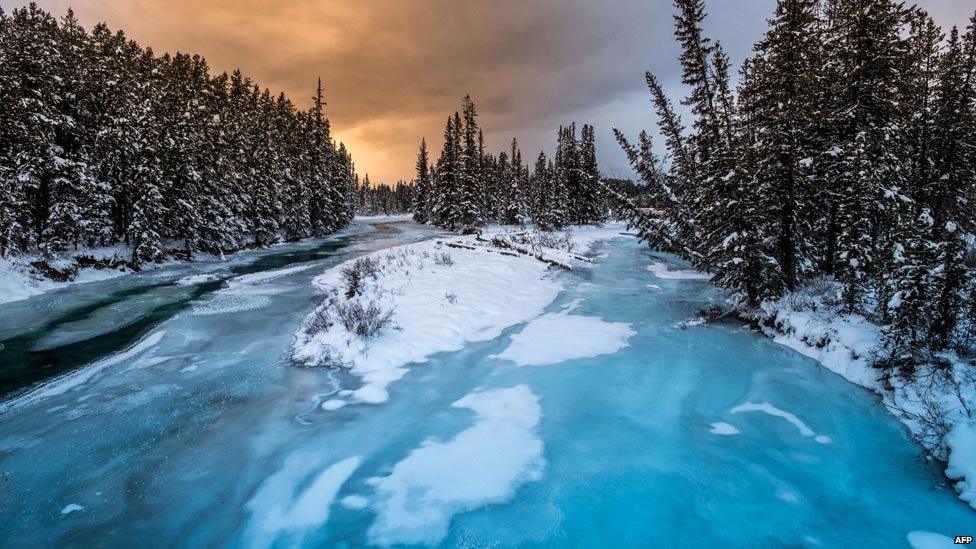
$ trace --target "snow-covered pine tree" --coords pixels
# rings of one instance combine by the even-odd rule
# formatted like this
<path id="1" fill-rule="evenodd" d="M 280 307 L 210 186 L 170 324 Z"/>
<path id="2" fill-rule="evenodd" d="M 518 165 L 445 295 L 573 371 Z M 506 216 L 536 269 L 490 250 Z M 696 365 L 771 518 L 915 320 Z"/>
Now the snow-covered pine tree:
<path id="1" fill-rule="evenodd" d="M 898 161 L 900 108 L 898 89 L 891 83 L 897 82 L 906 44 L 901 35 L 904 21 L 902 6 L 890 0 L 831 0 L 827 6 L 828 19 L 824 33 L 825 85 L 820 114 L 829 147 L 820 154 L 818 174 L 825 187 L 821 200 L 828 205 L 825 232 L 826 268 L 844 283 L 844 298 L 849 310 L 853 311 L 861 305 L 875 262 L 881 253 L 890 253 L 891 235 L 895 221 L 890 214 L 902 194 L 902 175 Z"/>
<path id="2" fill-rule="evenodd" d="M 525 173 L 522 163 L 522 159 L 517 140 L 513 138 L 511 146 L 510 159 L 506 166 L 507 172 L 503 170 L 502 177 L 503 192 L 505 193 L 505 207 L 503 223 L 511 225 L 520 225 L 524 224 L 525 204 L 524 188 L 525 184 Z"/>
<path id="3" fill-rule="evenodd" d="M 606 209 L 604 205 L 604 198 L 601 193 L 599 168 L 597 161 L 597 153 L 595 141 L 595 131 L 592 125 L 584 124 L 582 128 L 579 152 L 580 156 L 579 163 L 579 202 L 577 206 L 577 224 L 599 224 L 606 220 Z"/>
<path id="4" fill-rule="evenodd" d="M 279 241 L 280 220 L 282 215 L 282 204 L 277 199 L 277 186 L 284 179 L 276 152 L 275 131 L 273 122 L 276 109 L 275 102 L 267 88 L 260 93 L 257 109 L 257 123 L 250 128 L 253 133 L 255 163 L 252 173 L 252 183 L 250 211 L 248 215 L 254 242 L 258 246 L 267 246 Z"/>
<path id="5" fill-rule="evenodd" d="M 459 223 L 457 206 L 459 193 L 458 187 L 460 146 L 459 141 L 460 116 L 456 113 L 448 118 L 444 133 L 444 142 L 440 156 L 436 165 L 434 183 L 432 190 L 431 222 L 436 226 L 450 230 L 454 230 Z"/>
<path id="6" fill-rule="evenodd" d="M 467 94 L 462 102 L 463 122 L 461 129 L 461 154 L 458 162 L 459 166 L 458 191 L 458 215 L 457 224 L 463 234 L 471 234 L 477 232 L 484 224 L 481 211 L 483 202 L 481 191 L 483 187 L 481 165 L 481 152 L 478 141 L 477 113 L 473 102 Z"/>
<path id="7" fill-rule="evenodd" d="M 550 169 L 551 163 L 544 152 L 540 151 L 536 161 L 531 179 L 532 179 L 533 196 L 531 212 L 532 220 L 536 227 L 542 230 L 549 230 L 551 226 L 550 215 L 550 202 L 553 200 L 551 186 L 552 174 Z"/>
<path id="8" fill-rule="evenodd" d="M 276 241 L 280 230 L 289 239 L 330 232 L 347 223 L 353 213 L 349 200 L 354 171 L 347 150 L 340 155 L 328 133 L 328 119 L 298 110 L 286 99 L 274 100 L 240 72 L 212 77 L 203 58 L 184 54 L 158 56 L 100 24 L 89 35 L 69 12 L 61 23 L 32 4 L 0 16 L 0 198 L 0 254 L 46 251 L 52 254 L 69 247 L 110 244 L 119 241 L 134 245 L 133 238 L 146 232 L 143 242 L 155 240 L 144 229 L 150 223 L 158 241 L 182 240 L 187 250 L 231 251 L 255 243 L 263 245 Z M 137 202 L 156 204 L 152 216 L 136 210 Z M 144 243 L 137 255 L 151 258 Z M 155 157 L 145 162 L 149 142 Z M 308 209 L 313 203 L 317 209 L 314 223 Z M 140 218 L 139 231 L 132 228 L 137 213 Z"/>
<path id="9" fill-rule="evenodd" d="M 429 158 L 427 149 L 426 140 L 422 139 L 419 149 L 417 158 L 415 183 L 416 187 L 415 202 L 413 206 L 413 219 L 419 223 L 426 223 L 430 220 L 431 214 L 430 210 L 431 180 L 431 175 L 429 169 Z"/>
<path id="10" fill-rule="evenodd" d="M 973 246 L 972 235 L 976 234 L 976 221 L 971 200 L 976 196 L 976 157 L 976 137 L 972 134 L 976 126 L 976 99 L 973 81 L 976 77 L 976 50 L 963 51 L 967 45 L 972 49 L 973 29 L 965 40 L 961 39 L 957 29 L 953 27 L 940 65 L 936 104 L 936 149 L 933 178 L 926 193 L 927 203 L 931 209 L 934 251 L 935 291 L 931 322 L 930 345 L 937 350 L 948 347 L 955 332 L 970 281 L 974 275 L 974 268 L 966 263 L 966 252 Z"/>
<path id="11" fill-rule="evenodd" d="M 775 268 L 766 273 L 765 283 L 773 295 L 796 289 L 799 279 L 814 267 L 803 259 L 810 256 L 812 242 L 809 222 L 815 215 L 809 189 L 817 143 L 811 138 L 815 129 L 817 99 L 815 91 L 820 79 L 821 51 L 817 12 L 818 0 L 780 0 L 765 36 L 755 47 L 755 55 L 749 64 L 740 91 L 740 101 L 745 132 L 754 163 L 747 168 L 754 179 L 757 207 L 768 220 L 767 234 L 775 243 L 768 251 L 776 260 Z"/>

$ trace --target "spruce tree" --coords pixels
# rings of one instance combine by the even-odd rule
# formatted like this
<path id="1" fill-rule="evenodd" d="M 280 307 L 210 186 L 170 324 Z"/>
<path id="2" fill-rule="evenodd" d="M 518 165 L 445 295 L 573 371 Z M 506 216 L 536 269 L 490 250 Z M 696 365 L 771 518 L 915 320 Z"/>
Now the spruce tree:
<path id="1" fill-rule="evenodd" d="M 416 184 L 416 195 L 413 207 L 413 219 L 419 223 L 426 223 L 430 220 L 431 214 L 430 208 L 431 180 L 429 169 L 429 161 L 426 143 L 426 139 L 422 139 L 417 158 L 415 186 Z"/>
<path id="2" fill-rule="evenodd" d="M 481 213 L 481 207 L 483 203 L 481 190 L 483 186 L 481 165 L 482 161 L 478 137 L 479 132 L 476 119 L 477 113 L 473 102 L 469 96 L 465 96 L 462 104 L 463 124 L 460 129 L 460 149 L 458 187 L 458 203 L 457 224 L 463 234 L 469 234 L 477 232 L 484 223 Z"/>

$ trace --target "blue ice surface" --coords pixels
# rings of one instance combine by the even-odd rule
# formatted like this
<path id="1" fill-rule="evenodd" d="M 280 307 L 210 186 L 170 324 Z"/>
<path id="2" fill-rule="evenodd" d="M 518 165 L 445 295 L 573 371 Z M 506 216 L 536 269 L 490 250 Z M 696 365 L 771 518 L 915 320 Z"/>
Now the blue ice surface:
<path id="1" fill-rule="evenodd" d="M 541 416 L 530 432 L 542 445 L 542 462 L 534 465 L 537 474 L 511 479 L 509 496 L 449 506 L 446 532 L 424 532 L 436 494 L 410 493 L 406 517 L 427 541 L 442 546 L 648 547 L 907 546 L 906 534 L 920 529 L 950 535 L 972 533 L 976 514 L 955 496 L 935 464 L 927 463 L 904 429 L 871 394 L 734 322 L 681 329 L 676 325 L 723 296 L 705 281 L 658 279 L 644 267 L 652 261 L 676 261 L 626 238 L 602 243 L 595 252 L 608 254 L 590 266 L 556 274 L 567 288 L 548 309 L 554 312 L 579 299 L 575 313 L 630 324 L 636 333 L 618 353 L 542 366 L 520 366 L 495 358 L 524 325 L 513 326 L 496 339 L 433 357 L 390 386 L 391 399 L 380 406 L 357 405 L 326 412 L 316 406 L 338 390 L 356 388 L 358 381 L 341 370 L 296 368 L 286 360 L 292 334 L 317 297 L 310 278 L 346 255 L 256 286 L 268 300 L 226 291 L 201 296 L 188 309 L 152 328 L 159 343 L 109 366 L 74 390 L 40 399 L 0 415 L 0 546 L 256 546 L 359 547 L 373 542 L 382 498 L 375 485 L 426 443 L 450 445 L 483 421 L 470 409 L 451 405 L 467 395 L 526 386 L 537 399 Z M 498 443 L 508 427 L 502 423 L 478 430 L 484 452 L 468 460 L 440 463 L 433 477 L 453 478 L 452 470 L 493 472 L 513 448 Z M 783 418 L 759 411 L 732 413 L 733 407 L 760 402 L 795 416 L 825 443 Z M 361 252 L 396 243 L 396 236 L 380 235 L 361 246 Z M 730 423 L 739 433 L 725 436 L 711 432 L 713 423 Z M 475 494 L 486 479 L 475 473 L 462 489 Z M 84 508 L 61 514 L 69 504 Z"/>

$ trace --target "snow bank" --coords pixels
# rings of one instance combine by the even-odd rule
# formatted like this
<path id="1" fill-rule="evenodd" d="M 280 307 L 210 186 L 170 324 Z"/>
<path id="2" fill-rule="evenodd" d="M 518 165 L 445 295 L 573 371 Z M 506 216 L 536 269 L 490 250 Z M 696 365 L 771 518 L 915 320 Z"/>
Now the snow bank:
<path id="1" fill-rule="evenodd" d="M 477 422 L 448 442 L 427 441 L 394 466 L 390 475 L 372 480 L 378 497 L 373 507 L 378 516 L 368 531 L 369 542 L 380 545 L 407 544 L 435 544 L 446 537 L 452 516 L 489 504 L 503 502 L 511 498 L 520 484 L 540 479 L 545 462 L 542 456 L 543 444 L 535 432 L 541 417 L 541 409 L 536 395 L 524 384 L 510 388 L 471 393 L 454 403 L 453 407 L 473 410 L 477 416 Z"/>
<path id="2" fill-rule="evenodd" d="M 958 481 L 955 486 L 961 498 L 976 509 L 976 422 L 958 423 L 952 430 L 947 438 L 947 445 L 950 450 L 950 455 L 946 475 Z"/>
<path id="3" fill-rule="evenodd" d="M 81 269 L 72 281 L 64 282 L 58 282 L 32 274 L 28 258 L 18 258 L 13 260 L 7 259 L 0 259 L 0 304 L 29 298 L 36 295 L 72 284 L 104 280 L 120 276 L 129 272 L 112 269 Z"/>
<path id="4" fill-rule="evenodd" d="M 580 358 L 585 358 L 614 353 L 627 346 L 627 340 L 636 333 L 631 328 L 631 324 L 615 322 L 606 322 L 599 318 L 569 314 L 569 309 L 558 313 L 545 314 L 529 322 L 521 332 L 512 336 L 512 342 L 497 358 L 513 361 L 520 366 L 531 365 L 547 365 Z"/>
<path id="5" fill-rule="evenodd" d="M 545 275 L 550 271 L 584 259 L 570 251 L 599 239 L 619 235 L 613 228 L 582 229 L 563 239 L 568 249 L 547 248 L 521 231 L 516 234 L 495 227 L 481 236 L 452 237 L 401 246 L 367 255 L 368 266 L 358 258 L 332 268 L 313 280 L 326 296 L 325 302 L 308 316 L 296 335 L 293 347 L 293 360 L 302 365 L 339 365 L 347 367 L 362 380 L 362 387 L 342 396 L 355 403 L 378 404 L 388 400 L 387 386 L 405 376 L 407 364 L 424 361 L 434 353 L 461 350 L 468 342 L 494 340 L 505 328 L 535 318 L 554 300 L 562 286 Z M 334 318 L 339 307 L 355 305 L 392 313 L 393 324 L 384 327 L 371 337 L 359 335 Z M 348 271 L 358 262 L 365 271 L 356 293 L 349 298 L 351 279 Z M 339 402 L 331 402 L 327 408 L 339 409 Z"/>
<path id="6" fill-rule="evenodd" d="M 948 374 L 931 371 L 930 367 L 922 366 L 912 381 L 906 381 L 897 376 L 882 380 L 880 371 L 871 366 L 871 358 L 881 339 L 881 328 L 859 315 L 845 313 L 833 297 L 837 290 L 827 283 L 824 287 L 807 288 L 773 302 L 765 302 L 759 309 L 742 311 L 740 315 L 757 323 L 762 331 L 775 341 L 819 362 L 829 370 L 856 384 L 879 394 L 886 408 L 906 425 L 914 438 L 934 457 L 948 462 L 947 476 L 955 480 L 960 497 L 976 509 L 976 429 L 969 411 L 976 406 L 976 384 L 973 379 L 973 367 L 947 354 Z M 933 410 L 939 410 L 939 421 L 932 421 Z M 934 381 L 947 377 L 952 383 Z M 947 433 L 940 426 L 945 424 L 951 427 Z"/>

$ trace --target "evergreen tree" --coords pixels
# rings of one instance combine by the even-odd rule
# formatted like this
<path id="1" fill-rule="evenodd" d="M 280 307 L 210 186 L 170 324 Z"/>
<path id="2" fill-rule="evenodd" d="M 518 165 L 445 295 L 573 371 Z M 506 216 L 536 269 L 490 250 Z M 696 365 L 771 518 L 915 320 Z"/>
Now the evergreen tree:
<path id="1" fill-rule="evenodd" d="M 125 243 L 133 247 L 133 265 L 165 256 L 164 241 L 182 241 L 188 253 L 198 249 L 218 253 L 333 232 L 351 220 L 354 167 L 346 149 L 332 140 L 319 84 L 312 111 L 300 112 L 281 94 L 276 100 L 239 71 L 212 77 L 203 57 L 185 54 L 158 56 L 101 23 L 88 33 L 70 12 L 59 22 L 32 3 L 0 18 L 0 256 L 41 252 L 52 255 L 71 248 Z"/>
<path id="2" fill-rule="evenodd" d="M 473 102 L 469 96 L 465 96 L 462 106 L 463 118 L 463 125 L 460 129 L 461 140 L 460 147 L 458 189 L 458 208 L 456 224 L 460 226 L 462 234 L 476 233 L 483 224 L 481 190 L 483 186 L 481 165 L 482 161 L 482 153 L 478 138 L 479 132 L 476 121 L 477 113 Z"/>
<path id="3" fill-rule="evenodd" d="M 511 225 L 523 225 L 526 207 L 525 203 L 524 188 L 528 183 L 522 163 L 522 159 L 517 140 L 513 138 L 511 146 L 510 160 L 502 171 L 502 183 L 505 187 L 506 208 L 504 214 L 504 223 Z"/>
<path id="4" fill-rule="evenodd" d="M 795 290 L 802 273 L 809 271 L 813 265 L 801 263 L 801 258 L 810 256 L 811 250 L 801 248 L 811 242 L 810 220 L 814 217 L 813 204 L 809 189 L 816 144 L 810 137 L 815 129 L 817 99 L 815 93 L 820 77 L 819 68 L 821 63 L 819 30 L 816 15 L 818 0 L 781 0 L 777 5 L 769 30 L 755 48 L 756 53 L 740 93 L 747 138 L 754 162 L 748 168 L 755 182 L 757 206 L 771 221 L 768 231 L 775 237 L 775 243 L 769 251 L 776 260 L 776 268 L 766 273 L 765 284 L 784 287 L 789 291 Z"/>
<path id="5" fill-rule="evenodd" d="M 426 139 L 422 139 L 418 154 L 416 168 L 416 200 L 413 207 L 414 211 L 413 218 L 417 223 L 427 223 L 430 219 L 431 215 L 430 208 L 431 180 L 429 168 L 429 161 L 426 143 Z"/>

